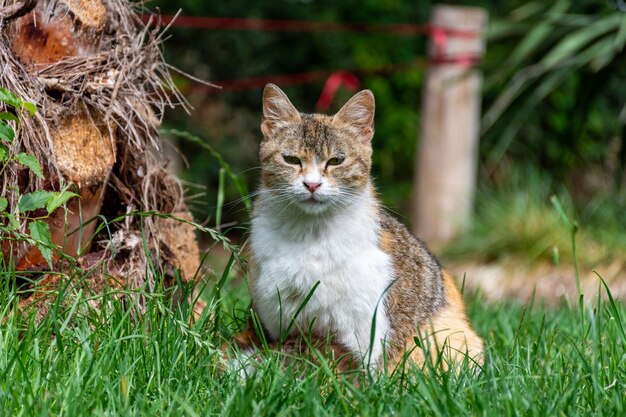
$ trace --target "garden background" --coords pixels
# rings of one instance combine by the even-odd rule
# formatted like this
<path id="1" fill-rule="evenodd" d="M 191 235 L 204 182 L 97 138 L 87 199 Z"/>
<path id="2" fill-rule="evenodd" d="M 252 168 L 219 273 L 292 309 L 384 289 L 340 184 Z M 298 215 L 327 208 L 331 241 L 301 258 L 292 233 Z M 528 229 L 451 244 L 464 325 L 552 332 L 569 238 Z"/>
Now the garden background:
<path id="1" fill-rule="evenodd" d="M 245 326 L 249 304 L 245 258 L 239 253 L 247 235 L 249 195 L 257 186 L 262 87 L 265 81 L 277 81 L 301 111 L 313 112 L 328 75 L 341 69 L 358 77 L 360 87 L 373 90 L 377 104 L 373 176 L 384 204 L 409 226 L 412 220 L 410 201 L 427 63 L 427 37 L 373 33 L 239 30 L 180 27 L 187 17 L 323 22 L 368 24 L 428 23 L 434 4 L 425 0 L 346 1 L 316 0 L 220 2 L 158 0 L 144 5 L 139 14 L 157 10 L 167 16 L 182 10 L 179 23 L 167 28 L 163 52 L 168 63 L 193 77 L 174 72 L 176 84 L 194 108 L 188 113 L 179 107 L 167 109 L 160 133 L 170 160 L 168 169 L 181 176 L 194 219 L 178 218 L 179 223 L 196 228 L 201 247 L 202 267 L 194 272 L 199 286 L 183 281 L 180 269 L 158 259 L 144 221 L 158 214 L 125 209 L 122 199 L 106 193 L 103 214 L 98 217 L 99 236 L 126 234 L 134 239 L 96 243 L 107 248 L 120 243 L 118 254 L 134 261 L 141 251 L 144 283 L 133 288 L 119 283 L 90 289 L 92 276 L 111 277 L 68 255 L 53 269 L 21 270 L 3 256 L 0 271 L 0 416 L 80 416 L 84 415 L 227 416 L 274 415 L 281 416 L 502 415 L 623 415 L 626 411 L 626 311 L 621 300 L 626 293 L 625 82 L 626 7 L 622 1 L 480 1 L 452 3 L 484 7 L 489 13 L 486 53 L 478 68 L 484 73 L 477 191 L 472 218 L 466 230 L 450 243 L 433 247 L 446 266 L 454 272 L 465 297 L 471 322 L 486 343 L 485 363 L 478 372 L 467 366 L 447 372 L 430 363 L 425 370 L 408 368 L 379 374 L 364 371 L 349 378 L 337 374 L 333 364 L 320 356 L 299 358 L 261 349 L 262 358 L 248 375 L 226 361 L 222 349 Z M 16 235 L 6 203 L 2 202 L 2 238 L 22 239 L 52 255 L 52 247 L 33 232 L 45 230 L 43 218 L 27 219 L 29 210 L 17 211 L 25 220 L 43 227 Z M 122 169 L 134 190 L 141 188 L 142 164 Z M 12 99 L 24 120 L 45 110 Z M 354 92 L 340 87 L 328 110 L 334 112 Z M 48 209 L 48 213 L 70 205 L 73 195 Z M 206 80 L 229 88 L 217 89 L 199 81 Z M 63 96 L 49 95 L 49 102 L 61 101 Z M 196 299 L 204 309 L 193 313 Z M 15 117 L 2 125 L 18 126 Z M 31 308 L 21 308 L 28 295 Z M 162 248 L 161 257 L 173 255 Z"/>
<path id="2" fill-rule="evenodd" d="M 618 3 L 587 1 L 526 2 L 457 2 L 485 8 L 490 13 L 485 56 L 479 66 L 484 76 L 475 214 L 467 231 L 437 251 L 459 276 L 468 275 L 468 284 L 481 287 L 494 297 L 516 296 L 527 300 L 539 290 L 542 297 L 557 302 L 563 295 L 576 296 L 574 267 L 552 268 L 556 264 L 574 265 L 569 233 L 549 199 L 556 194 L 568 212 L 582 226 L 578 236 L 583 279 L 592 289 L 598 284 L 592 269 L 599 269 L 621 295 L 626 289 L 626 262 L 626 220 L 624 184 L 626 108 L 625 104 L 624 15 Z M 171 30 L 165 53 L 169 62 L 194 76 L 225 86 L 221 92 L 180 77 L 180 83 L 195 109 L 189 116 L 183 111 L 167 113 L 166 126 L 185 130 L 204 138 L 231 166 L 252 191 L 257 187 L 259 171 L 257 157 L 262 86 L 269 81 L 278 83 L 302 112 L 313 112 L 326 80 L 334 71 L 346 71 L 358 78 L 361 87 L 373 90 L 377 104 L 373 175 L 384 205 L 411 226 L 411 198 L 421 119 L 422 93 L 427 67 L 427 33 L 404 36 L 383 33 L 282 31 L 279 23 L 298 21 L 383 24 L 404 23 L 419 25 L 429 22 L 433 3 L 406 1 L 362 2 L 296 1 L 219 4 L 189 1 L 183 3 L 162 1 L 156 4 L 164 14 L 173 14 L 182 7 L 182 15 L 277 20 L 271 30 L 240 30 L 226 19 L 219 30 L 215 26 L 190 28 L 184 17 Z M 196 146 L 184 141 L 175 143 L 186 162 L 179 166 L 181 175 L 187 182 L 197 218 L 215 218 L 220 166 Z M 227 186 L 221 222 L 246 223 L 247 217 L 235 187 Z M 333 113 L 355 92 L 341 87 L 327 111 Z"/>

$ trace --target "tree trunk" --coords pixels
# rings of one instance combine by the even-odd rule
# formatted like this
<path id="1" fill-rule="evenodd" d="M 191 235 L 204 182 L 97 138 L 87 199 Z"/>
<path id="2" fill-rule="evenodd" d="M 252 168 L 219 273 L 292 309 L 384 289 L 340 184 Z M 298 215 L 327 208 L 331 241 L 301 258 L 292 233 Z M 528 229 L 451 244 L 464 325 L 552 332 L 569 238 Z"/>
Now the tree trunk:
<path id="1" fill-rule="evenodd" d="M 36 156 L 44 169 L 44 181 L 18 166 L 11 166 L 2 173 L 3 190 L 10 190 L 6 196 L 14 209 L 18 194 L 41 189 L 58 190 L 68 184 L 81 198 L 69 201 L 67 209 L 59 208 L 47 218 L 53 243 L 59 246 L 64 254 L 76 259 L 79 267 L 93 268 L 95 264 L 108 266 L 90 277 L 94 291 L 101 291 L 110 276 L 118 276 L 126 288 L 153 287 L 147 265 L 154 264 L 167 274 L 174 268 L 180 268 L 184 280 L 194 279 L 199 268 L 199 252 L 193 228 L 189 223 L 158 218 L 147 215 L 130 216 L 99 229 L 97 225 L 137 211 L 157 211 L 190 221 L 178 180 L 164 170 L 158 130 L 165 105 L 186 104 L 175 87 L 160 53 L 160 35 L 152 28 L 143 25 L 128 0 L 25 0 L 20 5 L 8 0 L 0 0 L 0 84 L 24 99 L 37 104 L 38 112 L 34 118 L 25 118 L 15 152 L 27 152 Z M 37 247 L 3 241 L 2 254 L 5 259 L 12 258 L 18 270 L 40 270 L 48 265 Z M 53 264 L 57 267 L 65 262 L 56 250 Z M 41 306 L 41 297 L 35 293 L 31 296 L 33 305 Z M 44 279 L 46 290 L 57 281 L 49 276 Z M 25 232 L 28 220 L 24 219 L 22 227 Z"/>

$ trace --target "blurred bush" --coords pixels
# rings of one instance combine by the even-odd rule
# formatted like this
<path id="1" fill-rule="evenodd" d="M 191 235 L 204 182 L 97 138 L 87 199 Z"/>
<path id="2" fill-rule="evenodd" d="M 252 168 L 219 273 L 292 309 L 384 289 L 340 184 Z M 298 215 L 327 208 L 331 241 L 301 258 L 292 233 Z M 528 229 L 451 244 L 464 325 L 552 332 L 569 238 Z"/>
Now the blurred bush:
<path id="1" fill-rule="evenodd" d="M 528 2 L 513 10 L 506 19 L 495 19 L 490 28 L 490 36 L 486 64 L 485 111 L 481 149 L 484 173 L 506 175 L 511 164 L 521 160 L 568 186 L 578 199 L 586 199 L 599 192 L 610 193 L 619 191 L 623 185 L 626 150 L 624 143 L 626 116 L 626 59 L 626 9 L 621 10 L 616 3 L 607 2 L 558 0 L 554 2 Z"/>

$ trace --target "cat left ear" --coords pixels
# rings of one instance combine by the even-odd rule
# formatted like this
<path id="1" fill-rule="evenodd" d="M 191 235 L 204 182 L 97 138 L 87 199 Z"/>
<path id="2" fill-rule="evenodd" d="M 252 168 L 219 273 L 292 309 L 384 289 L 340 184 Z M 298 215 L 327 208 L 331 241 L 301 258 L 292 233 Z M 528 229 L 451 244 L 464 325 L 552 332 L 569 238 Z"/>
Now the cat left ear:
<path id="1" fill-rule="evenodd" d="M 339 111 L 332 119 L 333 123 L 340 125 L 346 125 L 356 129 L 360 140 L 365 143 L 371 141 L 374 133 L 374 125 L 375 103 L 373 93 L 369 90 L 363 90 L 351 98 Z"/>
<path id="2" fill-rule="evenodd" d="M 271 137 L 276 127 L 282 126 L 288 124 L 297 123 L 301 121 L 300 114 L 290 101 L 286 94 L 277 86 L 273 84 L 267 84 L 263 92 L 263 120 L 261 127 L 263 133 L 265 137 Z"/>

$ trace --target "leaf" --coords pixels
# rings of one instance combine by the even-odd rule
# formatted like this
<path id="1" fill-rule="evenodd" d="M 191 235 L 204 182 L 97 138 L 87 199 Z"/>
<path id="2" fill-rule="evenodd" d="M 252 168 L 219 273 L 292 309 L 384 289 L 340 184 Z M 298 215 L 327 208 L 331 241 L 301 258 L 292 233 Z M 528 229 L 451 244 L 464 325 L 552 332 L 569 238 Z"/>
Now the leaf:
<path id="1" fill-rule="evenodd" d="M 46 208 L 49 215 L 70 199 L 74 197 L 78 197 L 78 194 L 72 192 L 66 191 L 57 192 L 53 193 L 53 197 L 47 202 Z"/>
<path id="2" fill-rule="evenodd" d="M 540 15 L 545 9 L 545 5 L 541 2 L 531 2 L 524 4 L 511 11 L 510 15 L 514 20 L 518 21 L 527 19 L 534 16 Z"/>
<path id="3" fill-rule="evenodd" d="M 19 123 L 19 118 L 13 114 L 8 112 L 0 112 L 0 120 L 8 120 L 15 121 Z"/>
<path id="4" fill-rule="evenodd" d="M 0 162 L 5 162 L 8 158 L 9 153 L 8 152 L 8 148 L 4 145 L 0 143 Z"/>
<path id="5" fill-rule="evenodd" d="M 15 95 L 15 94 L 8 90 L 0 87 L 0 102 L 3 102 L 17 109 L 23 108 L 27 110 L 32 117 L 36 112 L 36 107 L 34 103 L 24 101 Z"/>
<path id="6" fill-rule="evenodd" d="M 626 43 L 626 19 L 622 19 L 616 36 L 614 40 L 614 44 L 616 52 L 620 52 L 624 47 Z"/>
<path id="7" fill-rule="evenodd" d="M 614 14 L 598 21 L 591 25 L 582 28 L 573 32 L 562 39 L 542 60 L 546 67 L 550 68 L 556 65 L 563 60 L 574 57 L 578 54 L 582 48 L 598 37 L 607 33 L 615 29 L 619 25 L 621 17 L 619 14 Z"/>
<path id="8" fill-rule="evenodd" d="M 487 160 L 493 163 L 500 160 L 515 138 L 519 130 L 528 119 L 528 115 L 534 111 L 539 103 L 563 81 L 566 76 L 571 72 L 565 68 L 549 74 L 543 79 L 535 89 L 530 91 L 530 95 L 519 101 L 514 117 L 509 122 L 505 130 L 499 135 L 498 142 L 490 150 L 488 154 Z M 509 106 L 510 102 L 501 109 L 490 109 L 487 113 L 485 117 L 489 116 L 492 111 L 497 114 L 491 118 L 489 122 L 492 126 L 495 121 Z M 487 122 L 483 121 L 486 126 Z"/>
<path id="9" fill-rule="evenodd" d="M 34 103 L 28 102 L 22 102 L 22 106 L 29 112 L 31 116 L 34 116 L 36 112 L 36 107 Z"/>
<path id="10" fill-rule="evenodd" d="M 52 258 L 53 252 L 51 247 L 52 245 L 51 236 L 49 226 L 47 223 L 41 220 L 35 220 L 30 223 L 28 227 L 32 238 L 35 242 L 35 244 L 50 267 L 52 269 Z"/>
<path id="11" fill-rule="evenodd" d="M 593 47 L 595 56 L 591 62 L 591 68 L 594 73 L 599 71 L 611 63 L 615 57 L 614 40 L 610 37 L 605 37 L 604 39 L 596 41 Z"/>
<path id="12" fill-rule="evenodd" d="M 22 100 L 16 96 L 11 92 L 8 90 L 4 88 L 0 87 L 0 102 L 3 102 L 10 105 L 15 108 L 19 109 L 22 105 Z"/>
<path id="13" fill-rule="evenodd" d="M 42 179 L 44 178 L 43 174 L 42 169 L 37 159 L 33 156 L 29 154 L 25 153 L 20 153 L 15 156 L 15 160 L 21 164 L 28 167 L 36 176 Z"/>
<path id="14" fill-rule="evenodd" d="M 617 327 L 619 331 L 619 335 L 621 338 L 623 343 L 626 344 L 626 333 L 624 329 L 625 327 L 621 319 L 620 314 L 612 295 L 608 285 L 607 284 L 599 273 L 595 271 L 593 271 L 599 278 L 605 288 L 607 296 L 609 300 L 608 308 L 611 313 L 613 318 L 616 322 Z"/>
<path id="15" fill-rule="evenodd" d="M 225 174 L 225 170 L 222 166 L 219 171 L 219 175 L 217 199 L 216 214 L 215 216 L 216 228 L 220 232 L 222 215 L 222 210 L 224 202 L 224 192 Z"/>
<path id="16" fill-rule="evenodd" d="M 49 201 L 54 197 L 54 193 L 52 192 L 40 190 L 29 193 L 23 194 L 20 198 L 18 202 L 18 209 L 20 213 L 24 213 L 30 211 L 40 209 L 46 207 Z"/>
<path id="17" fill-rule="evenodd" d="M 540 51 L 547 40 L 554 31 L 554 25 L 557 17 L 565 13 L 570 6 L 570 1 L 556 1 L 551 8 L 546 11 L 547 18 L 538 24 L 532 26 L 527 34 L 512 52 L 509 57 L 503 65 L 506 70 L 515 70 L 525 61 L 532 60 L 533 55 Z M 535 10 L 531 15 L 525 17 L 530 17 L 537 12 Z M 515 10 L 512 14 L 514 16 Z"/>
<path id="18" fill-rule="evenodd" d="M 553 32 L 553 28 L 551 22 L 544 22 L 532 28 L 519 44 L 512 52 L 504 65 L 508 69 L 518 68 L 521 64 L 535 53 L 536 53 L 540 46 L 545 43 L 549 35 Z"/>
<path id="19" fill-rule="evenodd" d="M 11 213 L 7 213 L 6 217 L 9 219 L 9 224 L 10 228 L 14 230 L 18 230 L 20 228 L 20 224 L 16 217 Z"/>
<path id="20" fill-rule="evenodd" d="M 0 120 L 0 140 L 2 140 L 6 142 L 12 142 L 15 136 L 15 133 L 13 129 L 6 121 L 2 120 Z"/>
<path id="21" fill-rule="evenodd" d="M 489 23 L 486 34 L 486 38 L 489 44 L 492 43 L 499 42 L 508 37 L 516 36 L 520 36 L 528 31 L 528 25 L 509 21 L 492 19 Z"/>
<path id="22" fill-rule="evenodd" d="M 5 211 L 8 205 L 8 201 L 6 198 L 2 197 L 0 197 L 0 212 Z"/>

